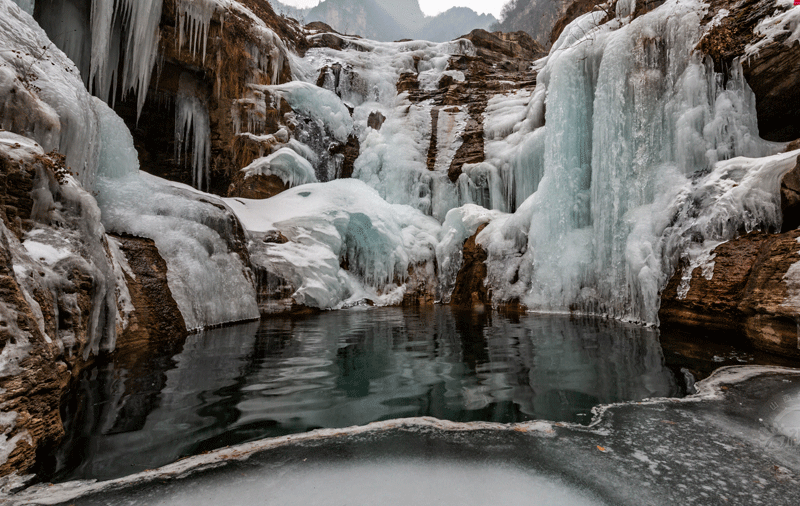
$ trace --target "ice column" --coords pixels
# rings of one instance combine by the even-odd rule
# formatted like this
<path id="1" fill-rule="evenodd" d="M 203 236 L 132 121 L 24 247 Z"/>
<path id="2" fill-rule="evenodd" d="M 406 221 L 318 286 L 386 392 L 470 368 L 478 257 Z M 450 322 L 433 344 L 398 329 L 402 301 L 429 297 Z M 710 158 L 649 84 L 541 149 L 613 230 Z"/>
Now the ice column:
<path id="1" fill-rule="evenodd" d="M 188 36 L 188 46 L 194 57 L 202 44 L 202 61 L 205 60 L 207 44 L 207 40 L 211 19 L 214 13 L 216 3 L 212 0 L 178 0 L 177 4 L 178 14 L 178 46 L 180 50 L 186 42 L 185 37 Z"/>
<path id="2" fill-rule="evenodd" d="M 175 135 L 176 157 L 179 163 L 182 155 L 188 151 L 190 146 L 192 151 L 192 166 L 193 170 L 192 185 L 200 190 L 205 182 L 208 187 L 211 143 L 210 138 L 210 122 L 207 108 L 199 96 L 199 91 L 192 75 L 185 73 L 180 77 L 178 93 L 176 99 L 176 112 Z"/>

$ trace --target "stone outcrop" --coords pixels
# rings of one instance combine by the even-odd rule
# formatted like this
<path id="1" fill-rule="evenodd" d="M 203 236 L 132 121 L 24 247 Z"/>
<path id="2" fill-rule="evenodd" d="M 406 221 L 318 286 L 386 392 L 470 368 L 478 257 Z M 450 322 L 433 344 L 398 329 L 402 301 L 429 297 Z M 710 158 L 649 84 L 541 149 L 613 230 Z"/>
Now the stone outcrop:
<path id="1" fill-rule="evenodd" d="M 535 87 L 536 81 L 535 72 L 530 70 L 531 62 L 545 54 L 543 48 L 524 32 L 511 33 L 491 32 L 477 29 L 461 37 L 471 41 L 476 49 L 476 56 L 458 56 L 451 58 L 448 69 L 464 72 L 465 81 L 456 81 L 447 75 L 440 81 L 436 90 L 430 91 L 420 90 L 416 73 L 402 73 L 397 83 L 398 93 L 408 92 L 410 102 L 417 103 L 432 99 L 433 106 L 431 114 L 432 131 L 428 153 L 428 168 L 432 168 L 436 159 L 438 140 L 436 136 L 436 126 L 441 109 L 465 108 L 469 114 L 466 127 L 460 135 L 461 143 L 448 169 L 448 176 L 453 183 L 457 180 L 465 163 L 476 163 L 484 161 L 483 128 L 483 115 L 489 99 L 497 93 Z"/>
<path id="2" fill-rule="evenodd" d="M 689 291 L 683 299 L 677 293 L 682 274 L 679 270 L 672 278 L 663 293 L 659 316 L 662 326 L 678 325 L 743 334 L 756 348 L 786 356 L 800 357 L 797 328 L 798 307 L 789 300 L 792 294 L 785 278 L 791 266 L 800 260 L 799 230 L 781 234 L 751 233 L 718 246 L 714 251 L 714 266 L 712 279 L 705 279 L 699 267 L 693 271 Z"/>
<path id="3" fill-rule="evenodd" d="M 463 248 L 463 262 L 457 276 L 451 299 L 451 305 L 473 307 L 491 304 L 491 295 L 486 285 L 487 268 L 486 264 L 487 253 L 476 241 L 477 235 L 487 226 L 482 224 L 474 234 L 465 241 Z"/>
<path id="4" fill-rule="evenodd" d="M 263 199 L 271 197 L 284 191 L 289 188 L 277 175 L 266 175 L 256 174 L 245 177 L 241 171 L 237 171 L 233 177 L 228 190 L 228 197 L 237 197 L 251 199 Z"/>
<path id="5" fill-rule="evenodd" d="M 10 449 L 7 456 L 0 455 L 0 476 L 16 472 L 22 474 L 37 471 L 37 456 L 49 452 L 65 436 L 60 411 L 62 399 L 82 370 L 111 347 L 124 350 L 128 368 L 138 361 L 144 364 L 153 348 L 180 345 L 187 334 L 183 318 L 167 286 L 166 265 L 151 241 L 134 237 L 98 238 L 92 234 L 99 226 L 80 206 L 91 205 L 75 198 L 76 189 L 65 168 L 63 156 L 55 154 L 44 155 L 36 145 L 24 145 L 25 138 L 6 134 L 0 145 L 0 350 L 4 351 L 0 365 L 0 403 L 3 409 L 0 428 Z M 116 319 L 114 343 L 109 342 L 108 328 L 92 327 L 92 316 L 104 301 L 104 286 L 114 291 L 119 317 L 100 311 L 100 324 L 107 318 Z M 110 287 L 103 273 L 109 264 L 117 265 L 124 281 Z M 47 244 L 59 249 L 57 258 L 48 257 Z M 111 252 L 117 249 L 127 258 L 124 266 L 116 263 L 123 260 Z M 44 253 L 35 253 L 37 243 Z M 243 244 L 243 231 L 237 242 Z"/>
<path id="6" fill-rule="evenodd" d="M 800 138 L 800 126 L 797 121 L 800 111 L 800 42 L 796 41 L 789 47 L 783 42 L 791 36 L 788 30 L 761 46 L 756 53 L 743 59 L 742 64 L 745 78 L 755 94 L 760 137 L 774 141 L 789 141 Z M 729 10 L 729 14 L 711 28 L 698 45 L 698 49 L 712 57 L 716 72 L 728 71 L 735 59 L 744 56 L 746 47 L 751 44 L 759 43 L 764 37 L 756 31 L 757 24 L 768 17 L 783 10 L 772 0 L 714 0 L 703 22 L 710 23 L 723 8 Z"/>
<path id="7" fill-rule="evenodd" d="M 187 333 L 183 318 L 167 284 L 167 266 L 152 240 L 130 236 L 115 236 L 130 268 L 131 273 L 124 273 L 134 310 L 129 317 L 129 324 L 116 344 L 116 348 L 121 356 L 130 357 L 135 356 L 145 361 L 150 354 L 151 349 L 170 345 L 175 342 L 182 343 Z"/>

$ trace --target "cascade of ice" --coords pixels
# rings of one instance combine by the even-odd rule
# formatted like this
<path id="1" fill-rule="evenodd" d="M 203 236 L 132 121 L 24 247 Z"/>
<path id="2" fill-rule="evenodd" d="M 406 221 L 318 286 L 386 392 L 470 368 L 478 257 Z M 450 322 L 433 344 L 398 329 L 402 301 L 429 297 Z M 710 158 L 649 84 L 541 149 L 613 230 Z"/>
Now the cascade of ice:
<path id="1" fill-rule="evenodd" d="M 461 204 L 474 201 L 469 195 L 460 195 L 459 188 L 447 179 L 448 159 L 456 149 L 465 125 L 466 111 L 440 111 L 436 132 L 442 139 L 440 151 L 434 164 L 437 170 L 429 171 L 426 162 L 430 143 L 432 102 L 411 103 L 406 93 L 397 94 L 396 83 L 402 73 L 415 73 L 423 90 L 435 90 L 439 79 L 446 74 L 456 80 L 464 80 L 463 73 L 446 69 L 451 55 L 475 55 L 475 49 L 469 41 L 463 39 L 441 44 L 419 41 L 387 43 L 344 37 L 346 49 L 315 48 L 308 51 L 303 59 L 294 59 L 292 66 L 298 79 L 311 83 L 319 81 L 330 93 L 329 98 L 352 109 L 352 131 L 359 139 L 360 155 L 355 162 L 353 176 L 376 188 L 387 202 L 410 205 L 443 222 L 448 211 Z M 378 129 L 368 126 L 370 116 L 379 113 L 386 119 Z"/>
<path id="2" fill-rule="evenodd" d="M 662 6 L 633 20 L 627 17 L 635 8 L 635 1 L 618 2 L 619 18 L 600 25 L 604 12 L 589 13 L 573 22 L 556 42 L 539 77 L 539 84 L 526 112 L 532 127 L 539 126 L 546 93 L 546 125 L 531 129 L 512 151 L 499 143 L 494 154 L 491 142 L 487 142 L 487 156 L 497 166 L 518 164 L 522 154 L 532 170 L 525 175 L 515 173 L 513 189 L 536 190 L 510 218 L 495 221 L 478 239 L 490 252 L 490 278 L 503 298 L 521 297 L 529 307 L 542 310 L 578 310 L 651 323 L 657 323 L 658 294 L 676 264 L 676 252 L 688 245 L 690 225 L 670 225 L 687 205 L 686 194 L 694 194 L 699 177 L 710 171 L 714 174 L 728 166 L 716 162 L 738 156 L 761 157 L 777 149 L 758 138 L 753 95 L 737 67 L 726 84 L 692 52 L 699 39 L 704 5 L 693 0 L 668 0 Z M 710 243 L 731 238 L 739 225 L 746 229 L 777 226 L 780 217 L 770 196 L 757 205 L 751 197 L 763 189 L 751 183 L 748 171 L 765 170 L 773 183 L 782 163 L 771 163 L 769 171 L 754 162 L 738 164 L 740 171 L 727 175 L 745 187 L 740 190 L 738 207 L 758 207 L 727 218 L 737 226 L 710 227 L 699 236 Z M 695 213 L 714 213 L 714 199 L 695 203 Z M 724 187 L 704 193 L 724 194 Z M 503 130 L 500 123 L 487 130 Z M 513 194 L 506 182 L 507 195 Z M 688 210 L 681 215 L 688 221 Z"/>
<path id="3" fill-rule="evenodd" d="M 176 111 L 175 130 L 175 154 L 179 163 L 183 155 L 191 145 L 192 159 L 192 185 L 201 190 L 203 183 L 208 187 L 211 143 L 210 138 L 210 122 L 207 108 L 201 98 L 194 78 L 189 73 L 183 73 L 180 78 L 178 91 L 175 104 Z"/>
<path id="4" fill-rule="evenodd" d="M 168 285 L 189 330 L 230 322 L 259 318 L 252 275 L 236 251 L 245 247 L 238 222 L 224 203 L 214 196 L 198 192 L 187 186 L 169 182 L 138 171 L 138 160 L 131 135 L 124 123 L 105 103 L 96 98 L 95 102 L 103 133 L 103 155 L 97 183 L 97 201 L 102 212 L 102 221 L 107 230 L 152 239 L 167 264 Z"/>
<path id="5" fill-rule="evenodd" d="M 97 120 L 93 111 L 91 97 L 87 92 L 74 65 L 61 50 L 53 46 L 47 35 L 31 16 L 23 12 L 9 0 L 0 0 L 0 47 L 17 49 L 13 51 L 0 51 L 0 127 L 35 139 L 46 152 L 56 149 L 65 155 L 67 164 L 76 175 L 82 186 L 91 192 L 99 153 Z"/>
<path id="6" fill-rule="evenodd" d="M 212 17 L 215 11 L 216 3 L 214 0 L 178 0 L 177 4 L 178 18 L 178 48 L 181 49 L 186 42 L 185 38 L 188 34 L 188 46 L 194 57 L 202 45 L 202 57 L 201 61 L 205 61 L 208 34 Z"/>
<path id="7" fill-rule="evenodd" d="M 73 60 L 80 70 L 87 88 L 106 102 L 113 98 L 118 83 L 124 95 L 131 92 L 136 95 L 138 114 L 143 107 L 157 53 L 157 48 L 160 37 L 159 25 L 163 0 L 41 0 L 40 15 L 38 20 L 53 42 Z M 122 74 L 118 75 L 119 62 L 122 58 Z"/>

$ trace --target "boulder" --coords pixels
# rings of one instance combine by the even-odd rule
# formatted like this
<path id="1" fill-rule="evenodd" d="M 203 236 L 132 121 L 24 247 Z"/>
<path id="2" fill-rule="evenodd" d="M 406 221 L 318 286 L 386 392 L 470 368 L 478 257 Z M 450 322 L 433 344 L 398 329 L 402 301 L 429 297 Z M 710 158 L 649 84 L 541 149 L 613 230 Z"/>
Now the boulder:
<path id="1" fill-rule="evenodd" d="M 792 267 L 800 261 L 800 229 L 781 234 L 751 233 L 720 245 L 714 251 L 714 265 L 712 279 L 706 279 L 697 267 L 692 273 L 689 291 L 682 299 L 678 294 L 682 273 L 680 269 L 674 274 L 662 294 L 659 316 L 662 326 L 685 326 L 743 334 L 756 349 L 791 357 L 799 357 L 797 322 L 800 315 L 800 272 L 795 273 Z"/>

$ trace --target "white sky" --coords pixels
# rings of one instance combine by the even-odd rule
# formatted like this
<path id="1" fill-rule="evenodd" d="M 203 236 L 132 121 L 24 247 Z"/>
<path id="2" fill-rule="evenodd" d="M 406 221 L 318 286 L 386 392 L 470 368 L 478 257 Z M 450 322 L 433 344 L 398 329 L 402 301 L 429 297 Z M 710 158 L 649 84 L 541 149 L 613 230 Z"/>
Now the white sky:
<path id="1" fill-rule="evenodd" d="M 455 6 L 464 6 L 472 9 L 479 13 L 490 13 L 499 19 L 500 12 L 504 4 L 510 0 L 419 0 L 421 11 L 427 15 L 435 15 L 448 9 Z M 280 0 L 285 4 L 300 7 L 313 7 L 320 3 L 320 0 Z"/>

